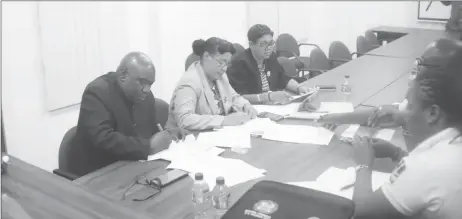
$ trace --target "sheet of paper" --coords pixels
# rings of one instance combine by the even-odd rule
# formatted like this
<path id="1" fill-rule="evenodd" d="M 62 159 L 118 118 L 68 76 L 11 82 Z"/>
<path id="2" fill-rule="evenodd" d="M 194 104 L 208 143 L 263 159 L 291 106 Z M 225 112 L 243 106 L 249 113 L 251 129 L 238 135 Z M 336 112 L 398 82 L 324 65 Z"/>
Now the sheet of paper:
<path id="1" fill-rule="evenodd" d="M 360 126 L 361 125 L 350 125 L 341 135 L 342 140 L 352 141 L 354 138 L 354 137 Z"/>
<path id="2" fill-rule="evenodd" d="M 212 145 L 212 146 L 232 148 L 236 147 L 241 148 L 251 148 L 251 136 L 249 132 L 244 129 L 230 128 L 228 129 L 222 129 L 209 132 L 200 133 L 197 139 L 197 144 Z"/>
<path id="3" fill-rule="evenodd" d="M 263 136 L 264 139 L 286 142 L 305 144 L 328 145 L 330 141 L 334 134 L 332 131 L 326 129 L 321 127 L 317 127 L 296 125 L 283 125 L 277 124 L 279 125 L 274 126 L 270 129 L 266 130 Z"/>
<path id="4" fill-rule="evenodd" d="M 268 112 L 280 115 L 289 115 L 289 114 L 297 112 L 299 107 L 300 103 L 289 103 L 291 104 L 283 105 L 253 105 L 253 106 L 257 111 L 259 113 L 264 112 Z"/>
<path id="5" fill-rule="evenodd" d="M 391 141 L 392 138 L 395 132 L 395 130 L 391 129 L 380 129 L 380 131 L 379 129 L 375 135 L 375 138 L 377 138 L 387 141 Z"/>
<path id="6" fill-rule="evenodd" d="M 287 116 L 286 118 L 299 119 L 316 120 L 317 120 L 322 116 L 328 114 L 326 113 L 320 113 L 302 112 L 296 112 Z"/>
<path id="7" fill-rule="evenodd" d="M 180 169 L 189 172 L 191 177 L 193 177 L 195 173 L 202 172 L 205 180 L 212 189 L 215 185 L 216 179 L 219 175 L 225 178 L 225 182 L 227 186 L 232 186 L 251 180 L 264 176 L 265 170 L 259 169 L 240 160 L 234 159 L 230 159 L 219 157 L 210 156 L 204 155 L 205 156 L 194 157 L 190 157 L 180 160 L 176 160 L 169 165 L 168 168 L 176 169 Z"/>
<path id="8" fill-rule="evenodd" d="M 354 107 L 352 103 L 350 102 L 321 102 L 321 104 L 318 110 L 319 112 L 336 113 L 343 113 L 354 112 Z"/>

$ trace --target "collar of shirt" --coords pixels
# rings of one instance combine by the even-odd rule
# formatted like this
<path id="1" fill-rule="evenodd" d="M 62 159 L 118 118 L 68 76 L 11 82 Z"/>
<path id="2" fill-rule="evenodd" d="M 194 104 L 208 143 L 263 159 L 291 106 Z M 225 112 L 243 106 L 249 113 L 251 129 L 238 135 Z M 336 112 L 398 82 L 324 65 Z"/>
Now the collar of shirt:
<path id="1" fill-rule="evenodd" d="M 424 151 L 431 149 L 433 147 L 442 143 L 446 143 L 448 144 L 457 138 L 460 138 L 461 133 L 455 128 L 447 128 L 435 134 L 418 145 L 411 153 L 412 154 L 418 153 Z"/>

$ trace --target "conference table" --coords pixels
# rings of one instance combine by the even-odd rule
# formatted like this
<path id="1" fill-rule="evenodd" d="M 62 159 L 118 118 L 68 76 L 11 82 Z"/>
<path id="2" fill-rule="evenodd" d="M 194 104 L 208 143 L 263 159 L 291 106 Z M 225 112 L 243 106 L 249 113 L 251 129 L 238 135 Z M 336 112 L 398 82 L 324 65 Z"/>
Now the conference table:
<path id="1" fill-rule="evenodd" d="M 263 180 L 271 180 L 281 182 L 310 181 L 314 180 L 322 173 L 330 167 L 346 168 L 355 165 L 353 159 L 353 150 L 351 146 L 340 141 L 339 136 L 335 135 L 328 146 L 324 146 L 279 142 L 251 137 L 252 148 L 243 154 L 238 153 L 228 150 L 221 154 L 222 157 L 240 159 L 258 168 L 268 171 L 264 177 L 231 187 L 231 202 L 233 203 L 237 200 L 252 186 L 257 182 Z M 122 201 L 122 197 L 127 188 L 137 177 L 148 174 L 161 175 L 167 171 L 168 161 L 156 160 L 155 161 L 137 162 L 120 161 L 84 176 L 74 181 L 76 183 L 87 189 L 138 211 L 146 211 L 154 218 L 191 218 L 193 210 L 191 199 L 191 191 L 193 180 L 187 177 L 167 187 L 152 199 L 141 202 L 134 202 L 128 199 Z M 370 112 L 371 107 L 362 104 L 386 90 L 396 82 L 403 78 L 407 78 L 416 57 L 407 57 L 401 58 L 369 55 L 365 55 L 305 82 L 307 86 L 326 85 L 336 85 L 336 91 L 330 92 L 320 92 L 314 100 L 314 104 L 329 101 L 347 101 L 352 102 L 357 111 Z M 375 164 L 374 169 L 385 172 L 390 172 L 395 165 L 388 159 L 378 159 Z M 345 75 L 350 76 L 349 82 L 352 88 L 352 93 L 346 96 L 339 90 Z M 402 133 L 399 129 L 394 135 L 392 142 L 401 147 L 406 148 Z M 320 125 L 306 120 L 293 120 L 287 119 L 280 122 L 285 124 L 308 125 Z M 361 126 L 359 133 L 371 134 L 375 131 Z M 334 130 L 337 135 L 343 132 L 349 125 L 343 125 Z M 150 188 L 140 186 L 135 189 L 135 193 L 146 191 Z"/>

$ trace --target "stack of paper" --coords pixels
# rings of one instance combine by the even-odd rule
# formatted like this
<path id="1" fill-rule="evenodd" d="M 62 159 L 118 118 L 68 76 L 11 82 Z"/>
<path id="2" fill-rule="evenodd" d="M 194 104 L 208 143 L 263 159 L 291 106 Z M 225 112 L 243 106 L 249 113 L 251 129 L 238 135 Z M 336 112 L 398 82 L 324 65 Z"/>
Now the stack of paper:
<path id="1" fill-rule="evenodd" d="M 246 132 L 250 135 L 255 134 L 262 135 L 266 130 L 271 129 L 274 125 L 278 125 L 275 122 L 268 118 L 255 118 L 244 124 L 239 126 L 227 126 L 220 130 L 225 130 L 235 132 Z"/>
<path id="2" fill-rule="evenodd" d="M 353 198 L 354 187 L 353 185 L 356 178 L 356 174 L 355 169 L 351 167 L 346 169 L 342 169 L 331 167 L 318 177 L 316 181 L 302 182 L 292 182 L 287 184 L 289 184 L 317 190 L 333 194 L 344 197 L 349 199 Z M 385 183 L 389 181 L 390 174 L 376 171 L 372 171 L 372 187 L 374 191 L 381 187 Z"/>
<path id="3" fill-rule="evenodd" d="M 278 115 L 282 115 L 282 116 L 291 114 L 297 112 L 300 105 L 300 103 L 289 103 L 291 104 L 283 105 L 253 105 L 253 106 L 257 111 L 259 113 L 266 112 L 273 113 Z"/>
<path id="4" fill-rule="evenodd" d="M 174 142 L 174 141 L 170 144 L 169 148 L 153 155 L 148 156 L 148 161 L 153 160 L 162 159 L 172 161 L 176 159 L 180 159 L 185 156 L 192 156 L 192 157 L 201 155 L 205 154 L 208 155 L 217 156 L 223 152 L 224 150 L 216 147 L 212 144 L 208 144 L 203 142 L 198 142 L 193 135 L 188 135 L 184 141 Z"/>
<path id="5" fill-rule="evenodd" d="M 300 119 L 318 120 L 320 117 L 329 114 L 354 112 L 354 107 L 352 103 L 348 102 L 321 102 L 320 106 L 316 112 L 294 112 L 287 116 L 287 118 Z"/>
<path id="6" fill-rule="evenodd" d="M 250 133 L 243 129 L 233 128 L 228 129 L 222 129 L 214 131 L 200 133 L 197 139 L 198 144 L 202 145 L 210 145 L 220 147 L 232 148 L 236 147 L 241 148 L 251 148 L 251 137 Z"/>
<path id="7" fill-rule="evenodd" d="M 278 125 L 280 124 L 274 126 L 270 129 L 266 130 L 262 137 L 265 139 L 277 141 L 288 142 L 303 144 L 328 145 L 334 135 L 333 132 L 322 127 L 318 127 L 295 125 Z"/>
<path id="8" fill-rule="evenodd" d="M 256 168 L 248 164 L 243 161 L 235 159 L 229 159 L 215 156 L 203 155 L 202 156 L 190 157 L 186 157 L 180 160 L 176 160 L 169 165 L 168 168 L 179 169 L 189 172 L 193 178 L 194 174 L 199 172 L 203 173 L 205 181 L 212 187 L 215 185 L 215 181 L 218 176 L 221 176 L 225 178 L 225 182 L 227 186 L 231 186 L 261 177 L 263 177 L 266 171 L 261 169 Z"/>

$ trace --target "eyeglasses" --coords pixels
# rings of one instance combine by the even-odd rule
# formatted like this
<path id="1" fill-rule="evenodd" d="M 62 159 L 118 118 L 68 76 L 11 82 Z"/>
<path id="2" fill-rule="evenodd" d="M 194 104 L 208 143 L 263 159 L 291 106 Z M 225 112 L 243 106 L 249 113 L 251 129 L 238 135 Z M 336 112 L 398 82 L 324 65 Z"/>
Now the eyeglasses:
<path id="1" fill-rule="evenodd" d="M 225 68 L 225 67 L 227 68 L 230 64 L 230 62 L 228 61 L 222 61 L 217 58 L 214 56 L 211 57 L 221 66 L 219 67 Z"/>
<path id="2" fill-rule="evenodd" d="M 274 47 L 276 43 L 273 39 L 272 41 L 268 42 L 261 42 L 257 45 L 260 47 L 264 49 L 268 49 Z"/>
<path id="3" fill-rule="evenodd" d="M 150 180 L 144 176 L 139 176 L 135 179 L 137 180 L 131 184 L 130 185 L 125 191 L 123 195 L 122 200 L 125 200 L 128 193 L 130 189 L 131 189 L 136 185 L 143 185 L 151 188 L 155 190 L 155 192 L 151 194 L 144 198 L 136 198 L 131 201 L 145 201 L 155 196 L 161 192 L 161 183 L 160 179 L 156 178 Z"/>

